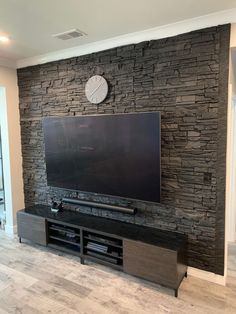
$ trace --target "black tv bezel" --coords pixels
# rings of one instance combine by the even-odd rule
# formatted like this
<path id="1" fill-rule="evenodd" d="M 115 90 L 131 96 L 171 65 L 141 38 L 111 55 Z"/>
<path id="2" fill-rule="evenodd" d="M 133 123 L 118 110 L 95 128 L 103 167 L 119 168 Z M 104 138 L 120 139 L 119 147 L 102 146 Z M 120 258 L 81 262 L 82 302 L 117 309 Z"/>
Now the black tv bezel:
<path id="1" fill-rule="evenodd" d="M 88 117 L 109 116 L 120 115 L 118 116 L 129 115 L 138 115 L 155 113 L 159 113 L 159 128 L 160 150 L 160 182 L 159 189 L 160 201 L 158 202 L 128 197 L 109 194 L 105 194 L 97 192 L 87 191 L 72 189 L 64 188 L 48 184 L 48 178 L 47 181 L 47 186 L 53 188 L 58 189 L 62 191 L 66 191 L 74 193 L 81 193 L 93 195 L 93 196 L 101 198 L 103 197 L 117 199 L 121 200 L 125 202 L 140 202 L 152 204 L 161 204 L 161 189 L 162 183 L 161 185 L 162 180 L 161 161 L 161 112 L 159 111 L 153 111 L 149 112 L 141 112 L 125 113 L 103 114 L 82 115 L 78 116 L 49 116 L 43 117 L 43 120 L 42 125 L 43 125 L 45 120 L 48 119 L 58 118 L 58 119 L 62 118 Z M 46 166 L 46 178 L 47 176 L 47 166 L 45 152 L 45 136 L 43 131 L 44 145 L 44 159 Z"/>

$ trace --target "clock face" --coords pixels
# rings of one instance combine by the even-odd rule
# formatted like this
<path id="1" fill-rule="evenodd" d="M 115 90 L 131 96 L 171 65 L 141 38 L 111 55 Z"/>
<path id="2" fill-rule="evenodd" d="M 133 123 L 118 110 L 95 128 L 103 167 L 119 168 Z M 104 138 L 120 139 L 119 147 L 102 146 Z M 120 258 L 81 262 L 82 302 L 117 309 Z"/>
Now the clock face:
<path id="1" fill-rule="evenodd" d="M 87 82 L 85 88 L 85 93 L 88 100 L 92 103 L 96 104 L 100 103 L 106 98 L 108 91 L 108 86 L 107 82 L 102 76 L 96 75 L 94 76 L 92 76 Z"/>

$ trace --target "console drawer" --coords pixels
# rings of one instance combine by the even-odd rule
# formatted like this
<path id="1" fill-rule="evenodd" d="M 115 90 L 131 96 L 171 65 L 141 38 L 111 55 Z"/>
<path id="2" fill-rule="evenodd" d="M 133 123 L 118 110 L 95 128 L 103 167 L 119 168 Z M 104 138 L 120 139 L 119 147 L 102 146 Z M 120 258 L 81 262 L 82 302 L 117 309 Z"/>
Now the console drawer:
<path id="1" fill-rule="evenodd" d="M 141 242 L 131 240 L 123 239 L 123 268 L 126 273 L 140 277 L 168 287 L 176 289 L 178 287 L 177 264 L 177 252 L 171 250 Z"/>
<path id="2" fill-rule="evenodd" d="M 20 238 L 24 238 L 38 244 L 47 246 L 46 225 L 46 219 L 42 217 L 28 214 L 21 211 L 20 211 L 18 212 L 17 213 L 17 231 L 18 235 Z"/>

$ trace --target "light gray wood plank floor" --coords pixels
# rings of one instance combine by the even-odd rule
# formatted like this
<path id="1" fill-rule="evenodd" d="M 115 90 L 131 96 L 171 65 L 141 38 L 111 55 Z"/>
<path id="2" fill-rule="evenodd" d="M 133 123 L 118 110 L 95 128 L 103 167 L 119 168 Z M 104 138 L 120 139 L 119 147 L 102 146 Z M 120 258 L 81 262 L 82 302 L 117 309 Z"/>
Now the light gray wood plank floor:
<path id="1" fill-rule="evenodd" d="M 103 314 L 127 314 L 131 313 L 140 314 L 148 313 L 153 314 L 158 313 L 184 313 L 188 314 L 203 313 L 236 313 L 236 277 L 230 276 L 226 287 L 207 282 L 190 276 L 184 280 L 179 290 L 179 298 L 173 297 L 173 291 L 97 264 L 89 263 L 85 265 L 80 264 L 79 258 L 60 253 L 38 246 L 30 244 L 26 242 L 19 244 L 17 239 L 6 236 L 4 232 L 0 231 L 0 314 L 13 313 L 20 314 L 60 313 Z M 236 262 L 232 259 L 232 263 Z"/>

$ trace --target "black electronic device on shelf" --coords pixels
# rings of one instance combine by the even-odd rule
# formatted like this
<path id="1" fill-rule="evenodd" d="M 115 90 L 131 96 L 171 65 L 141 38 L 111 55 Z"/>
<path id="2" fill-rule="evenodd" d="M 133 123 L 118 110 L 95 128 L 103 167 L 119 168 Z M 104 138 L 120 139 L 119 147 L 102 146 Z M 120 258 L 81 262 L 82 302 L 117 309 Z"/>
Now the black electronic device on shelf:
<path id="1" fill-rule="evenodd" d="M 58 212 L 63 210 L 63 202 L 61 199 L 60 203 L 57 202 L 52 199 L 51 206 L 51 212 L 58 213 Z"/>
<path id="2" fill-rule="evenodd" d="M 56 223 L 48 222 L 48 239 L 49 247 L 51 244 L 53 248 L 54 245 L 63 249 L 61 250 L 66 249 L 66 252 L 71 253 L 79 253 L 80 251 L 80 234 L 78 230 L 61 224 Z"/>

